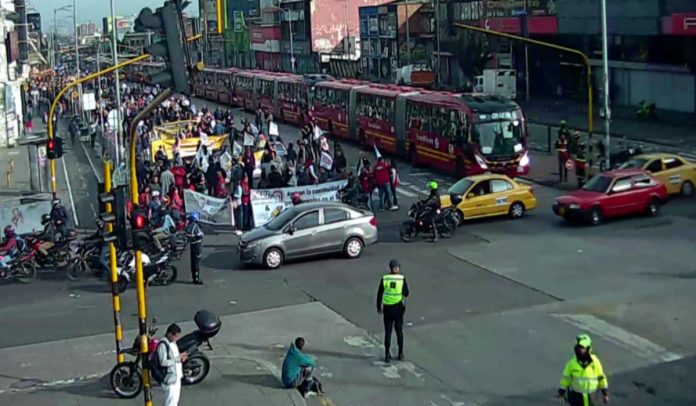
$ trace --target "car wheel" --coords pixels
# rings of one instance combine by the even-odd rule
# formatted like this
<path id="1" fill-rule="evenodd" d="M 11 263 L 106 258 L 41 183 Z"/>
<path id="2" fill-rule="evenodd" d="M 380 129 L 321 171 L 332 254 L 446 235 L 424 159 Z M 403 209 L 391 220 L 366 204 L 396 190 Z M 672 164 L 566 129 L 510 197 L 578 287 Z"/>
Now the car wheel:
<path id="1" fill-rule="evenodd" d="M 599 207 L 595 207 L 591 210 L 589 220 L 591 225 L 595 226 L 601 224 L 603 220 L 603 218 L 601 210 Z"/>
<path id="2" fill-rule="evenodd" d="M 658 215 L 659 214 L 660 206 L 660 200 L 656 198 L 652 198 L 649 203 L 647 208 L 647 212 L 648 216 L 654 217 Z"/>
<path id="3" fill-rule="evenodd" d="M 515 202 L 510 206 L 509 213 L 510 218 L 514 219 L 518 219 L 523 217 L 525 212 L 525 205 L 520 202 Z"/>
<path id="4" fill-rule="evenodd" d="M 685 181 L 682 185 L 680 193 L 681 193 L 681 196 L 686 197 L 690 197 L 694 195 L 694 185 L 689 181 Z"/>
<path id="5" fill-rule="evenodd" d="M 344 255 L 348 258 L 352 259 L 357 258 L 361 255 L 363 247 L 363 243 L 359 238 L 355 237 L 350 237 L 344 245 Z"/>
<path id="6" fill-rule="evenodd" d="M 283 254 L 281 250 L 277 248 L 269 248 L 265 253 L 263 259 L 264 264 L 266 268 L 271 269 L 277 269 L 282 264 L 283 260 Z"/>

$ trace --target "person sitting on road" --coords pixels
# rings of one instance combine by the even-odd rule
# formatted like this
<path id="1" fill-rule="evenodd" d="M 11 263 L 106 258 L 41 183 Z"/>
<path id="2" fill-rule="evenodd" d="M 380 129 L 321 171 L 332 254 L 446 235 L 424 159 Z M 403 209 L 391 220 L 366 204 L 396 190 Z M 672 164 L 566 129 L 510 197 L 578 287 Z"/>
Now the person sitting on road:
<path id="1" fill-rule="evenodd" d="M 430 192 L 428 197 L 420 202 L 426 209 L 420 212 L 418 217 L 425 222 L 431 224 L 433 231 L 433 241 L 437 241 L 438 237 L 438 232 L 435 223 L 437 211 L 441 209 L 441 203 L 439 189 L 437 182 L 431 180 L 427 185 Z"/>
<path id="2" fill-rule="evenodd" d="M 282 383 L 286 389 L 297 389 L 303 397 L 312 392 L 323 393 L 323 389 L 321 384 L 317 378 L 311 376 L 313 370 L 316 366 L 315 360 L 304 352 L 305 341 L 303 337 L 298 337 L 290 347 L 287 352 L 282 365 Z"/>

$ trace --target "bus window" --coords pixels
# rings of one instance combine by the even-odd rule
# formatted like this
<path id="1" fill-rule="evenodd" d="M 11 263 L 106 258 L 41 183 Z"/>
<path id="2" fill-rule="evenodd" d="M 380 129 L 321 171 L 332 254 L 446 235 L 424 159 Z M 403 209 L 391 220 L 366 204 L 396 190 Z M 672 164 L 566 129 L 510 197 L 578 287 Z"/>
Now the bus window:
<path id="1" fill-rule="evenodd" d="M 393 114 L 394 100 L 368 95 L 360 94 L 358 106 L 358 114 L 363 116 L 382 121 L 386 121 L 393 122 Z"/>
<path id="2" fill-rule="evenodd" d="M 426 106 L 413 103 L 415 104 L 409 104 L 408 118 L 409 126 L 422 131 L 431 132 L 431 108 Z"/>
<path id="3" fill-rule="evenodd" d="M 273 83 L 272 81 L 264 80 L 259 80 L 259 84 L 260 86 L 259 91 L 262 96 L 269 97 L 273 97 Z"/>

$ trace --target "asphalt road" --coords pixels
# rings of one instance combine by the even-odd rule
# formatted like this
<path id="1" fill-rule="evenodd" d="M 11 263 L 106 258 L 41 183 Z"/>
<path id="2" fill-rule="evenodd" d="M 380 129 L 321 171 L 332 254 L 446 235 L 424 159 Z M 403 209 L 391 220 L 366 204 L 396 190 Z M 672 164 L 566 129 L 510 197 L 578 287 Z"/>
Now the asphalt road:
<path id="1" fill-rule="evenodd" d="M 398 227 L 408 206 L 421 194 L 427 180 L 434 178 L 446 188 L 453 179 L 401 163 L 400 212 L 377 212 L 381 242 L 367 249 L 360 259 L 350 261 L 335 257 L 289 264 L 274 272 L 244 268 L 237 263 L 236 237 L 224 231 L 206 236 L 203 261 L 204 287 L 189 286 L 187 256 L 180 261 L 180 283 L 148 291 L 148 312 L 162 321 L 187 321 L 197 308 L 208 308 L 224 316 L 318 301 L 380 341 L 381 321 L 374 308 L 378 280 L 392 257 L 400 261 L 412 291 L 406 316 L 406 355 L 422 375 L 434 383 L 432 388 L 394 385 L 396 399 L 403 405 L 547 404 L 555 389 L 564 363 L 571 354 L 574 336 L 586 330 L 594 337 L 594 349 L 601 357 L 615 389 L 616 404 L 645 405 L 696 405 L 696 393 L 686 385 L 685 376 L 696 373 L 692 356 L 696 353 L 693 289 L 696 285 L 696 255 L 693 250 L 696 233 L 696 200 L 672 199 L 657 218 L 624 219 L 593 228 L 565 226 L 550 211 L 551 202 L 561 191 L 535 185 L 539 208 L 520 220 L 496 219 L 466 223 L 449 241 L 403 243 L 398 240 Z M 111 328 L 111 302 L 105 282 L 90 279 L 70 284 L 63 275 L 46 274 L 29 284 L 0 286 L 0 324 L 13 327 L 0 333 L 0 348 L 109 332 Z M 367 383 L 339 377 L 326 379 L 335 404 L 378 404 Z M 90 166 L 78 149 L 74 159 L 66 159 L 69 174 L 77 173 L 81 215 L 95 199 L 86 174 L 83 184 L 79 174 Z M 125 328 L 136 328 L 134 289 L 123 295 Z M 280 124 L 280 133 L 286 139 L 297 137 L 297 130 Z M 355 163 L 358 149 L 344 144 L 349 164 Z M 426 404 L 421 395 L 435 391 L 436 400 Z"/>

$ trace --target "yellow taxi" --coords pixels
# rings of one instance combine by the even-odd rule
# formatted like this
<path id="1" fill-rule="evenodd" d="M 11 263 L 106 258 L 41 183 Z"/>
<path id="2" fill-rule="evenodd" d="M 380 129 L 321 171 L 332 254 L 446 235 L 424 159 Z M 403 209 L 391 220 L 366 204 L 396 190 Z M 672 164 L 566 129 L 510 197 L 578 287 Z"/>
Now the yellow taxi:
<path id="1" fill-rule="evenodd" d="M 537 200 L 530 185 L 524 184 L 514 180 L 504 175 L 496 174 L 484 174 L 462 178 L 450 187 L 445 195 L 441 196 L 441 204 L 443 208 L 456 204 L 458 219 L 460 224 L 465 220 L 471 219 L 506 215 L 514 219 L 522 218 L 526 211 L 536 208 Z"/>
<path id="2" fill-rule="evenodd" d="M 651 153 L 638 155 L 621 165 L 621 168 L 639 168 L 651 173 L 656 178 L 661 181 L 666 185 L 668 194 L 673 195 L 680 194 L 684 196 L 692 196 L 694 193 L 694 185 L 696 185 L 696 165 L 688 161 L 679 155 L 667 153 Z"/>

